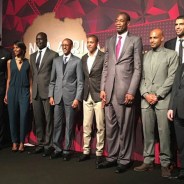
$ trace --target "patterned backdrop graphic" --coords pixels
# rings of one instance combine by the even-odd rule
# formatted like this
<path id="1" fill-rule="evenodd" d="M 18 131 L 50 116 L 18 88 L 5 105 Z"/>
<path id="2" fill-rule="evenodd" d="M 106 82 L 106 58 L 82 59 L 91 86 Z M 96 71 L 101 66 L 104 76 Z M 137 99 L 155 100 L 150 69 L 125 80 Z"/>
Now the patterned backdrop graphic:
<path id="1" fill-rule="evenodd" d="M 170 29 L 171 24 L 171 30 L 173 30 L 173 21 L 169 21 L 174 19 L 184 11 L 184 0 L 128 0 L 130 1 L 125 0 L 3 0 L 3 43 L 5 46 L 9 46 L 12 44 L 12 40 L 21 39 L 25 31 L 32 23 L 37 16 L 42 15 L 47 12 L 55 12 L 55 16 L 61 20 L 67 17 L 70 18 L 83 18 L 83 26 L 86 33 L 101 33 L 110 31 L 114 29 L 114 20 L 118 11 L 124 11 L 130 14 L 131 18 L 132 18 L 131 23 L 132 29 L 138 34 L 142 34 L 147 33 L 146 29 L 151 27 L 146 24 L 158 26 L 157 27 L 161 26 L 166 30 Z M 167 39 L 174 35 L 174 31 L 170 31 L 167 34 Z"/>
<path id="2" fill-rule="evenodd" d="M 54 12 L 56 18 L 62 21 L 66 18 L 82 18 L 82 25 L 86 34 L 97 34 L 100 41 L 100 47 L 104 47 L 105 39 L 115 33 L 114 25 L 114 21 L 118 11 L 124 11 L 130 14 L 131 18 L 130 32 L 141 36 L 146 50 L 149 46 L 149 33 L 151 29 L 160 28 L 165 31 L 165 41 L 175 36 L 174 25 L 176 17 L 184 12 L 184 0 L 3 0 L 3 30 L 2 34 L 3 38 L 3 45 L 6 47 L 11 47 L 13 41 L 22 39 L 25 32 L 32 24 L 33 22 L 38 16 L 43 15 L 48 12 Z M 134 148 L 133 158 L 140 160 L 142 159 L 142 152 L 143 146 L 141 133 L 142 129 L 140 121 L 138 120 L 135 122 L 136 126 L 136 142 Z M 79 121 L 76 130 L 74 145 L 75 150 L 82 151 L 82 123 L 81 116 L 75 119 Z M 95 141 L 91 144 L 95 147 Z M 140 113 L 138 108 L 138 112 L 139 118 Z M 156 162 L 159 162 L 157 156 Z M 31 134 L 31 138 L 35 136 Z"/>

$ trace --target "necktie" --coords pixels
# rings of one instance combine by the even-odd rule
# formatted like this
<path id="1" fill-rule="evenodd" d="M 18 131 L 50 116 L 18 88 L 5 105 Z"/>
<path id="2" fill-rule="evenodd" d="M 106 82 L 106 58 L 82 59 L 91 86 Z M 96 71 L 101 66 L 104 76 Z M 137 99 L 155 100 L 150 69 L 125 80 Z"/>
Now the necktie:
<path id="1" fill-rule="evenodd" d="M 182 42 L 183 44 L 183 39 L 178 40 L 180 41 L 179 50 L 179 64 L 182 64 L 183 53 L 183 49 Z"/>
<path id="2" fill-rule="evenodd" d="M 118 36 L 119 39 L 117 44 L 116 47 L 116 59 L 120 58 L 119 57 L 119 54 L 121 46 L 121 42 L 122 36 Z"/>
<path id="3" fill-rule="evenodd" d="M 64 57 L 64 64 L 68 63 L 67 62 L 67 57 Z"/>
<path id="4" fill-rule="evenodd" d="M 39 67 L 41 59 L 41 52 L 43 51 L 39 51 L 39 55 L 37 59 L 36 64 L 37 69 L 39 69 Z"/>

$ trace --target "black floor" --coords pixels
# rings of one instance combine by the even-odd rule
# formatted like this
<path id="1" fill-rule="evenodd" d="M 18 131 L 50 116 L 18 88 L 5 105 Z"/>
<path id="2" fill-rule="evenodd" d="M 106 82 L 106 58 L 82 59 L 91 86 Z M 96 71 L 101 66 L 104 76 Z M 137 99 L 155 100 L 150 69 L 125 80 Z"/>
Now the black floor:
<path id="1" fill-rule="evenodd" d="M 160 175 L 160 166 L 157 165 L 153 172 L 137 172 L 133 171 L 133 167 L 128 171 L 124 173 L 120 174 L 114 174 L 114 168 L 105 169 L 101 170 L 95 169 L 95 157 L 90 160 L 81 163 L 77 162 L 78 154 L 74 154 L 72 159 L 67 162 L 62 160 L 62 158 L 54 160 L 49 160 L 49 158 L 44 158 L 40 155 L 28 155 L 27 152 L 28 148 L 24 153 L 15 153 L 11 152 L 11 148 L 5 148 L 0 151 L 0 184 L 171 184 L 184 183 L 179 181 L 163 178 Z M 135 162 L 133 166 L 140 164 L 139 162 Z"/>

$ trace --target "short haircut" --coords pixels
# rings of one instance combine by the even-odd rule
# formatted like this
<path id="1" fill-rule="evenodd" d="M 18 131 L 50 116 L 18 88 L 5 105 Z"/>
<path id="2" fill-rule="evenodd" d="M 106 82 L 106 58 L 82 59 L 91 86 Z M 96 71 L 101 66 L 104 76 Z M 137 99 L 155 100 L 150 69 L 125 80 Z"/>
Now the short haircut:
<path id="1" fill-rule="evenodd" d="M 184 15 L 181 15 L 177 17 L 176 20 L 179 19 L 184 19 Z"/>
<path id="2" fill-rule="evenodd" d="M 129 14 L 125 12 L 119 12 L 118 15 L 124 15 L 125 16 L 127 21 L 130 21 L 131 19 Z"/>
<path id="3" fill-rule="evenodd" d="M 69 41 L 72 46 L 73 46 L 73 41 L 71 39 L 67 38 L 66 38 L 62 41 L 66 40 Z"/>
<path id="4" fill-rule="evenodd" d="M 36 36 L 37 38 L 38 35 L 42 35 L 44 38 L 45 39 L 47 40 L 47 34 L 43 32 L 39 32 Z"/>
<path id="5" fill-rule="evenodd" d="M 88 35 L 87 38 L 91 38 L 90 37 L 95 39 L 98 44 L 99 40 L 97 36 L 93 34 L 92 35 Z"/>

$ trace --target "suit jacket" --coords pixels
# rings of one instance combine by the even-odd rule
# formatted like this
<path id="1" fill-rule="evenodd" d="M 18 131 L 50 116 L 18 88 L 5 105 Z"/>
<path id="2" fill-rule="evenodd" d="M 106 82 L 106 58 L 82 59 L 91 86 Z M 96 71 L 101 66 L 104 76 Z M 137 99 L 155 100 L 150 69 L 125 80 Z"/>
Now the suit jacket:
<path id="1" fill-rule="evenodd" d="M 169 109 L 172 109 L 174 112 L 174 116 L 176 116 L 176 112 L 177 112 L 177 116 L 182 119 L 184 119 L 184 64 L 183 64 L 178 67 L 174 81 L 172 88 L 171 97 L 169 105 Z"/>
<path id="2" fill-rule="evenodd" d="M 42 60 L 41 65 L 38 70 L 36 66 L 36 61 L 37 51 L 34 53 L 30 55 L 30 61 L 33 78 L 32 95 L 34 100 L 36 98 L 38 93 L 39 93 L 39 96 L 43 99 L 47 99 L 48 97 L 48 91 L 51 73 L 52 66 L 53 60 L 54 58 L 59 56 L 58 53 L 57 53 L 53 51 L 48 48 L 47 48 Z"/>
<path id="3" fill-rule="evenodd" d="M 137 89 L 138 88 L 141 76 L 142 60 L 142 42 L 140 37 L 132 35 L 133 34 L 128 33 L 126 38 L 125 41 L 122 51 L 118 60 L 116 60 L 115 50 L 116 46 L 116 35 L 108 39 L 105 44 L 105 58 L 101 82 L 101 91 L 105 91 L 107 96 L 106 103 L 109 103 L 112 95 L 113 89 L 119 104 L 123 104 L 125 95 L 127 93 L 131 94 L 135 96 Z"/>
<path id="4" fill-rule="evenodd" d="M 176 52 L 172 50 L 162 47 L 158 53 L 159 62 L 155 62 L 155 65 L 153 70 L 151 70 L 151 63 L 150 63 L 152 55 L 154 51 L 151 50 L 144 55 L 143 64 L 142 81 L 141 79 L 140 92 L 142 97 L 141 104 L 141 108 L 147 108 L 150 106 L 143 96 L 143 95 L 147 93 L 151 93 L 156 94 L 162 98 L 158 101 L 156 105 L 155 105 L 157 109 L 168 109 L 168 108 L 170 97 L 171 88 L 174 80 L 176 69 L 177 71 L 178 63 L 178 56 Z"/>
<path id="5" fill-rule="evenodd" d="M 172 50 L 176 50 L 175 49 L 177 38 L 172 38 L 174 39 L 168 40 L 169 41 L 165 42 L 164 47 Z"/>
<path id="6" fill-rule="evenodd" d="M 100 90 L 101 76 L 103 68 L 104 60 L 104 56 L 105 54 L 99 50 L 96 56 L 95 60 L 91 69 L 90 73 L 89 73 L 87 64 L 88 54 L 85 54 L 82 58 L 82 64 L 84 75 L 84 94 L 83 99 L 86 101 L 88 97 L 89 93 L 90 93 L 92 98 L 94 102 L 98 102 L 101 101 L 100 96 Z"/>
<path id="7" fill-rule="evenodd" d="M 59 104 L 61 100 L 62 97 L 64 102 L 67 105 L 71 105 L 74 99 L 76 99 L 80 101 L 82 100 L 83 84 L 83 78 L 82 63 L 80 59 L 72 54 L 66 66 L 64 74 L 63 71 L 63 56 L 62 56 L 55 58 L 53 63 L 49 88 L 49 97 L 54 97 L 55 103 L 55 104 Z"/>
<path id="8" fill-rule="evenodd" d="M 1 46 L 0 47 L 0 95 L 4 95 L 5 94 L 6 84 L 6 77 L 7 65 L 7 61 L 12 58 L 11 54 L 8 50 Z"/>

